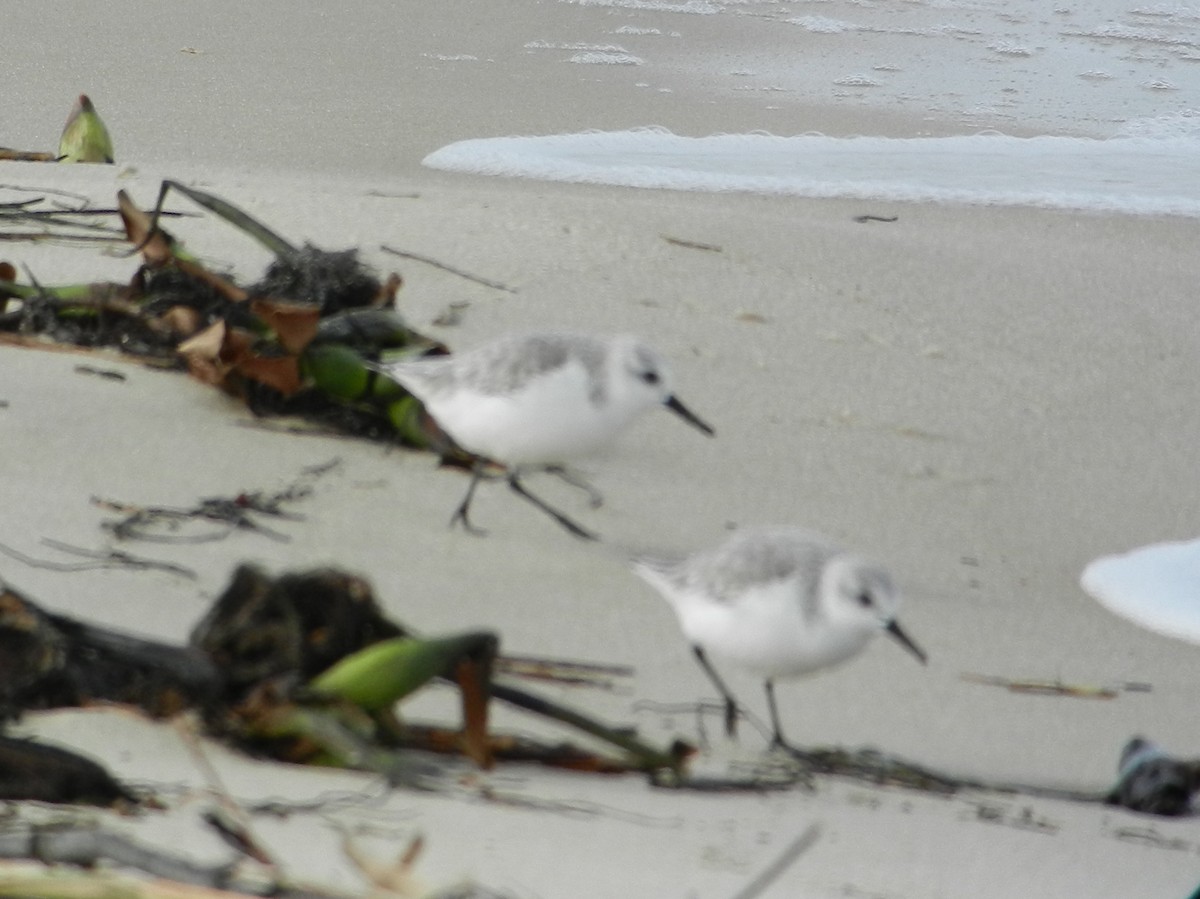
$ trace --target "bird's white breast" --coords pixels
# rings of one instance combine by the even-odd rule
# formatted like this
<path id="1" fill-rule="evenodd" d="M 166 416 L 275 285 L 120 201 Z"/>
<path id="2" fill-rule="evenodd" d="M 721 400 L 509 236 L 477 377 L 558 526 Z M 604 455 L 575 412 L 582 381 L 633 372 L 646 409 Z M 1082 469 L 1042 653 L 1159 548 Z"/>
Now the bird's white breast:
<path id="1" fill-rule="evenodd" d="M 465 449 L 509 464 L 549 464 L 561 462 L 592 452 L 612 440 L 631 416 L 609 399 L 598 403 L 593 400 L 586 369 L 576 361 L 570 359 L 564 366 L 530 380 L 513 394 L 489 395 L 464 388 L 431 397 L 426 401 L 427 409 L 444 429 Z"/>
<path id="2" fill-rule="evenodd" d="M 733 601 L 719 602 L 694 594 L 676 596 L 672 601 L 687 639 L 718 658 L 765 677 L 797 677 L 842 662 L 854 656 L 867 645 L 877 628 L 836 625 L 819 615 L 809 619 L 803 617 L 794 579 L 749 587 Z"/>

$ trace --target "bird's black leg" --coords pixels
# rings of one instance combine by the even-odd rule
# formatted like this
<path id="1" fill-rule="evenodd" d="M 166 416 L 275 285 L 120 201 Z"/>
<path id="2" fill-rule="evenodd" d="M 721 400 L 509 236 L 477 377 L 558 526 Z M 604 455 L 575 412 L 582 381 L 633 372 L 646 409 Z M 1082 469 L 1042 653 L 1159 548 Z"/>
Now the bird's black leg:
<path id="1" fill-rule="evenodd" d="M 560 465 L 553 465 L 545 468 L 546 472 L 554 475 L 569 485 L 586 493 L 590 507 L 594 509 L 603 506 L 603 496 L 595 487 L 579 475 Z"/>
<path id="2" fill-rule="evenodd" d="M 699 663 L 721 695 L 725 703 L 725 728 L 727 736 L 736 738 L 736 727 L 738 712 L 736 701 L 727 687 L 708 660 L 702 648 L 696 644 L 692 646 L 693 653 Z"/>
<path id="3" fill-rule="evenodd" d="M 571 533 L 579 538 L 596 541 L 598 536 L 581 527 L 564 514 L 554 508 L 538 497 L 528 491 L 521 483 L 515 471 L 509 473 L 508 480 L 511 488 L 518 494 L 552 517 Z"/>
<path id="4" fill-rule="evenodd" d="M 470 503 L 477 485 L 483 476 L 485 467 L 487 463 L 483 460 L 479 460 L 473 465 L 472 476 L 466 495 L 455 511 L 450 522 L 451 527 L 460 521 L 466 531 L 478 536 L 486 536 L 486 531 L 471 524 L 468 515 Z"/>
<path id="5" fill-rule="evenodd" d="M 778 712 L 773 681 L 768 678 L 764 682 L 772 728 L 772 734 L 771 747 L 792 751 L 792 747 L 787 742 L 783 734 Z"/>

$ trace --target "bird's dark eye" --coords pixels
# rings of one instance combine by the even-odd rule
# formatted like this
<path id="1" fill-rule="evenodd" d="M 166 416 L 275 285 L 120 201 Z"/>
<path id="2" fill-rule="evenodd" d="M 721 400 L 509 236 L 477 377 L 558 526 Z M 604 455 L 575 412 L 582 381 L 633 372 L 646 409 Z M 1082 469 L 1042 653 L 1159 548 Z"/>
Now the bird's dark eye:
<path id="1" fill-rule="evenodd" d="M 858 594 L 856 598 L 861 607 L 868 608 L 873 605 L 873 599 L 869 592 L 863 591 Z"/>
<path id="2" fill-rule="evenodd" d="M 641 373 L 641 378 L 643 382 L 649 385 L 657 385 L 660 381 L 660 376 L 655 370 L 648 370 Z"/>

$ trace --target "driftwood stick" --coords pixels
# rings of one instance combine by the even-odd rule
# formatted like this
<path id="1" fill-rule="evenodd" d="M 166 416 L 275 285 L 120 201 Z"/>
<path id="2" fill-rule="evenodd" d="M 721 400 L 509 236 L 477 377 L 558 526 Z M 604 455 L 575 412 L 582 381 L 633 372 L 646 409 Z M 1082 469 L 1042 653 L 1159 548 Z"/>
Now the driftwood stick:
<path id="1" fill-rule="evenodd" d="M 466 272 L 462 270 L 423 255 L 396 249 L 383 244 L 380 248 L 384 251 L 400 257 L 424 263 L 487 287 L 511 293 L 518 293 L 515 289 L 498 282 L 493 281 Z"/>

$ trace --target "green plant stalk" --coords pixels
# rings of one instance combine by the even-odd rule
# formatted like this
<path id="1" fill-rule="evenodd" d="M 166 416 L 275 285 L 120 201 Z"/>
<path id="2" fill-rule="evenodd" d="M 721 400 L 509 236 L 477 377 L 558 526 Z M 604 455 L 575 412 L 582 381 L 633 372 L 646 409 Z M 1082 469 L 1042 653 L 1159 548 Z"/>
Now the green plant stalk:
<path id="1" fill-rule="evenodd" d="M 163 180 L 154 215 L 155 222 L 161 213 L 161 208 L 168 190 L 173 189 L 183 194 L 196 203 L 212 212 L 249 235 L 279 259 L 288 260 L 295 258 L 298 252 L 296 248 L 283 237 L 236 206 L 212 194 L 192 188 L 173 180 Z"/>
<path id="2" fill-rule="evenodd" d="M 603 741 L 621 748 L 632 756 L 640 768 L 649 771 L 668 769 L 679 772 L 683 759 L 671 753 L 657 749 L 625 732 L 607 726 L 574 710 L 503 683 L 492 682 L 492 696 L 526 710 L 574 727 Z"/>
<path id="3" fill-rule="evenodd" d="M 312 680 L 309 687 L 316 693 L 348 701 L 371 713 L 386 709 L 437 677 L 450 676 L 458 661 L 495 645 L 496 637 L 492 632 L 478 631 L 438 638 L 399 637 L 374 644 L 343 659 Z"/>

